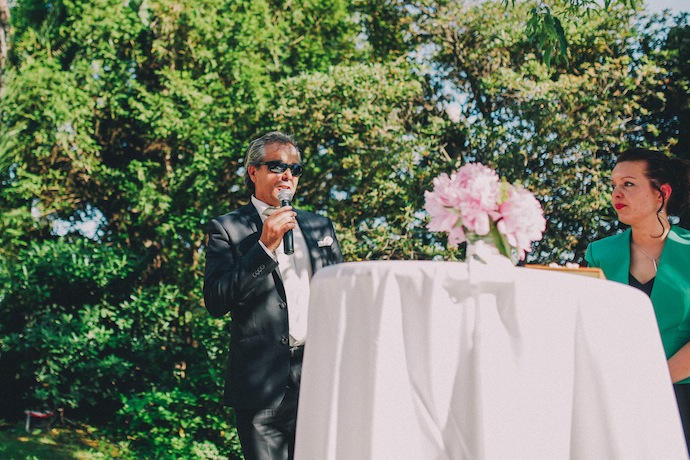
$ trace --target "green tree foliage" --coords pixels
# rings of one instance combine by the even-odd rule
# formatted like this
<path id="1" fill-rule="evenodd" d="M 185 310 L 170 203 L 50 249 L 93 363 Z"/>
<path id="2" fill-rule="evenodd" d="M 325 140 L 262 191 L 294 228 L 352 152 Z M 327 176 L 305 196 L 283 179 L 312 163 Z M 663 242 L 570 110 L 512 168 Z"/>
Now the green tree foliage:
<path id="1" fill-rule="evenodd" d="M 687 157 L 687 133 L 681 129 L 688 113 L 687 21 L 654 19 L 639 27 L 628 2 L 612 3 L 605 14 L 571 18 L 562 25 L 568 40 L 568 61 L 543 59 L 547 43 L 536 43 L 523 33 L 533 5 L 498 2 L 335 0 L 131 0 L 16 1 L 12 3 L 9 53 L 0 74 L 0 366 L 0 385 L 12 398 L 0 397 L 0 417 L 12 418 L 29 406 L 63 407 L 77 418 L 111 427 L 112 433 L 153 458 L 214 458 L 240 455 L 231 412 L 220 405 L 229 319 L 213 319 L 205 311 L 201 294 L 205 226 L 210 219 L 248 202 L 243 183 L 243 153 L 249 140 L 273 128 L 293 133 L 301 143 L 307 168 L 296 197 L 301 208 L 328 214 L 334 220 L 347 260 L 455 258 L 459 249 L 446 249 L 444 236 L 428 233 L 423 191 L 431 189 L 432 178 L 470 161 L 480 161 L 537 192 L 550 223 L 530 262 L 580 261 L 586 243 L 617 228 L 607 204 L 608 175 L 616 150 L 641 143 L 669 148 Z"/>
<path id="2" fill-rule="evenodd" d="M 8 47 L 8 38 L 10 27 L 10 17 L 9 6 L 7 0 L 0 0 L 0 76 L 1 78 L 7 57 Z M 0 78 L 0 91 L 2 87 L 2 81 Z"/>
<path id="3" fill-rule="evenodd" d="M 668 21 L 668 18 L 653 17 L 648 19 L 646 27 L 649 31 L 640 42 L 640 52 L 656 62 L 663 63 L 663 79 L 657 87 L 656 97 L 646 101 L 647 114 L 640 123 L 646 136 L 651 139 L 658 138 L 668 144 L 672 152 L 681 155 L 690 151 L 690 131 L 686 128 L 690 123 L 690 24 L 688 24 L 689 14 L 684 12 L 676 20 L 672 27 L 659 27 L 659 23 Z"/>
<path id="4" fill-rule="evenodd" d="M 8 416 L 32 404 L 64 407 L 91 421 L 112 422 L 115 430 L 158 458 L 175 453 L 187 459 L 206 449 L 205 441 L 218 446 L 223 456 L 238 451 L 230 414 L 219 405 L 227 337 L 226 322 L 209 318 L 200 299 L 205 221 L 234 207 L 245 197 L 238 192 L 242 179 L 236 174 L 247 138 L 266 129 L 277 82 L 307 70 L 325 70 L 355 56 L 358 31 L 343 1 L 276 2 L 272 1 L 131 2 L 103 1 L 16 2 L 12 9 L 13 40 L 0 110 L 0 145 L 2 286 L 0 305 L 3 316 L 0 345 L 4 384 L 20 397 L 2 400 Z M 99 277 L 88 260 L 100 270 L 109 259 L 126 261 Z M 95 231 L 82 230 L 84 224 L 96 225 Z M 197 413 L 189 419 L 185 411 Z"/>
<path id="5" fill-rule="evenodd" d="M 520 5 L 529 5 L 529 13 L 525 29 L 525 33 L 531 43 L 533 43 L 541 61 L 547 66 L 551 65 L 552 60 L 561 63 L 569 63 L 569 45 L 568 41 L 571 37 L 565 29 L 571 20 L 583 17 L 590 19 L 594 16 L 605 15 L 614 8 L 624 8 L 630 10 L 634 10 L 640 6 L 640 2 L 636 0 L 566 0 L 562 2 L 524 2 Z M 505 5 L 516 6 L 516 0 L 502 0 Z"/>
<path id="6" fill-rule="evenodd" d="M 469 98 L 459 104 L 458 123 L 466 128 L 467 137 L 456 141 L 453 155 L 465 161 L 480 161 L 495 167 L 511 180 L 521 179 L 542 199 L 549 224 L 544 239 L 538 246 L 539 256 L 551 260 L 579 262 L 588 242 L 616 229 L 610 225 L 615 219 L 608 203 L 608 175 L 613 157 L 619 149 L 645 141 L 665 148 L 664 139 L 642 135 L 651 104 L 662 104 L 665 96 L 661 90 L 667 71 L 652 56 L 636 52 L 643 33 L 632 26 L 632 12 L 625 8 L 613 9 L 609 15 L 570 20 L 568 31 L 572 57 L 568 65 L 549 66 L 534 57 L 534 49 L 520 30 L 520 18 L 529 13 L 516 5 L 514 15 L 505 15 L 502 4 L 488 4 L 472 7 L 454 3 L 432 14 L 423 10 L 421 17 L 424 31 L 436 46 L 434 59 L 445 82 L 453 85 L 455 94 L 470 94 Z M 463 17 L 462 27 L 458 27 L 458 17 Z M 487 15 L 497 19 L 487 22 Z"/>
<path id="7" fill-rule="evenodd" d="M 419 211 L 423 206 L 423 190 L 446 163 L 437 146 L 446 123 L 436 111 L 419 112 L 419 107 L 424 105 L 424 82 L 405 61 L 399 60 L 383 65 L 362 65 L 334 67 L 326 73 L 312 73 L 285 80 L 279 86 L 275 121 L 278 127 L 297 134 L 304 143 L 309 176 L 299 187 L 300 203 L 315 210 L 325 210 L 335 221 L 349 259 L 426 258 L 433 254 Z M 307 116 L 310 123 L 302 122 Z"/>

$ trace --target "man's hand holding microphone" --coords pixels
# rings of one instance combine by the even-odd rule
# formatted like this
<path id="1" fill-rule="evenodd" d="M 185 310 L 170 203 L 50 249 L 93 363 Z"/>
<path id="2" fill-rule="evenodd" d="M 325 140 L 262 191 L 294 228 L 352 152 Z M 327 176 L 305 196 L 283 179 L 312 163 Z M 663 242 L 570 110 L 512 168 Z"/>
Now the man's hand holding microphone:
<path id="1" fill-rule="evenodd" d="M 260 239 L 267 249 L 275 252 L 279 246 L 282 238 L 285 254 L 289 255 L 294 252 L 293 230 L 296 226 L 296 212 L 294 212 L 291 205 L 292 193 L 290 189 L 281 189 L 278 195 L 281 207 L 276 210 L 264 221 L 262 232 Z"/>

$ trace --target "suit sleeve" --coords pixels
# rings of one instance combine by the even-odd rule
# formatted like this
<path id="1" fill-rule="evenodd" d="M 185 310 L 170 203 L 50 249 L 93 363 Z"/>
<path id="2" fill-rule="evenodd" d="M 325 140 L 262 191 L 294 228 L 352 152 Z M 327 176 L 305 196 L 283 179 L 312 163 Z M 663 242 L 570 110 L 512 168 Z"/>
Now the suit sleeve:
<path id="1" fill-rule="evenodd" d="M 205 305 L 210 314 L 216 317 L 221 317 L 232 310 L 245 307 L 245 300 L 251 296 L 253 290 L 270 275 L 277 266 L 277 262 L 270 257 L 257 241 L 247 241 L 239 240 L 242 235 L 233 235 L 231 225 L 224 226 L 215 218 L 209 227 L 206 255 L 206 262 L 203 288 Z"/>

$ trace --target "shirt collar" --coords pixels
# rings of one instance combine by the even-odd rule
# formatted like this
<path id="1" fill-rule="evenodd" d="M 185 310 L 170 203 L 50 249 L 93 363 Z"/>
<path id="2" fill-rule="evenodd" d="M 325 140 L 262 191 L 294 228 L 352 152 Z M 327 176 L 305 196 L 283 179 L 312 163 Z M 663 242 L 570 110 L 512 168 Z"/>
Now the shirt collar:
<path id="1" fill-rule="evenodd" d="M 260 200 L 253 195 L 251 197 L 251 201 L 258 213 L 261 218 L 262 222 L 266 219 L 266 216 L 264 215 L 264 211 L 269 208 L 273 207 Z"/>

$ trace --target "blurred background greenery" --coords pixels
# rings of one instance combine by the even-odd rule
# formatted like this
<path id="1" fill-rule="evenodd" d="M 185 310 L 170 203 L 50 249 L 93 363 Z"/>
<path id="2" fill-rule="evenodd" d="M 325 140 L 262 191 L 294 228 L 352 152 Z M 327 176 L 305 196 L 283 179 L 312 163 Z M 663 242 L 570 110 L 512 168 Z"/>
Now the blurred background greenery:
<path id="1" fill-rule="evenodd" d="M 427 232 L 423 196 L 435 176 L 476 160 L 492 167 L 510 181 L 521 181 L 539 197 L 548 220 L 547 232 L 528 257 L 530 263 L 581 262 L 587 242 L 619 230 L 608 201 L 608 175 L 617 152 L 630 146 L 650 146 L 690 159 L 690 29 L 687 15 L 646 15 L 637 1 L 539 3 L 515 2 L 360 0 L 0 0 L 0 369 L 0 417 L 8 428 L 22 423 L 25 409 L 63 409 L 69 418 L 93 429 L 108 442 L 103 458 L 241 458 L 231 411 L 221 406 L 223 368 L 228 340 L 227 319 L 213 319 L 206 313 L 201 293 L 206 223 L 215 216 L 231 211 L 249 199 L 243 185 L 243 152 L 250 140 L 274 128 L 295 135 L 303 148 L 307 168 L 296 197 L 299 207 L 329 215 L 334 221 L 347 260 L 456 258 L 463 249 L 447 249 L 445 237 Z M 2 434 L 16 440 L 22 430 Z"/>

